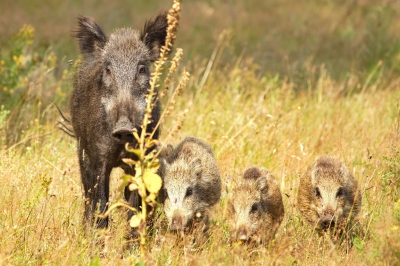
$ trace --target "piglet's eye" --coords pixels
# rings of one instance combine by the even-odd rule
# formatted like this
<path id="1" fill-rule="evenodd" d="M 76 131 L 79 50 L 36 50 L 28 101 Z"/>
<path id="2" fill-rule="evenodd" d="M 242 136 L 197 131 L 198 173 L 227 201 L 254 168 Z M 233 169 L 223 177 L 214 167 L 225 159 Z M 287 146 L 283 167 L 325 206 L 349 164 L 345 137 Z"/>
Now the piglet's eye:
<path id="1" fill-rule="evenodd" d="M 193 192 L 192 188 L 188 188 L 186 192 L 185 198 L 186 197 L 188 197 L 192 195 L 193 193 Z"/>
<path id="2" fill-rule="evenodd" d="M 315 194 L 317 198 L 321 198 L 321 194 L 319 188 L 316 188 L 315 190 Z"/>
<path id="3" fill-rule="evenodd" d="M 250 213 L 256 213 L 258 210 L 258 204 L 256 203 L 254 203 L 251 208 Z"/>
<path id="4" fill-rule="evenodd" d="M 342 197 L 344 194 L 344 189 L 343 188 L 339 188 L 338 193 L 337 191 L 336 197 Z"/>
<path id="5" fill-rule="evenodd" d="M 166 189 L 164 189 L 164 196 L 166 200 L 168 197 L 168 193 Z"/>
<path id="6" fill-rule="evenodd" d="M 140 66 L 139 69 L 139 74 L 143 74 L 146 73 L 146 69 L 145 66 Z"/>

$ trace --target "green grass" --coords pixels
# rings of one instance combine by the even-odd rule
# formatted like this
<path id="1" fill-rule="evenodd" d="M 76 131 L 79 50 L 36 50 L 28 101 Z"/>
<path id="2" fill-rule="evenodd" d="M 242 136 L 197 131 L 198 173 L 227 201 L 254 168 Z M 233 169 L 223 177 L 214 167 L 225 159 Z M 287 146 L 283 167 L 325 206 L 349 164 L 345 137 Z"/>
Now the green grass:
<path id="1" fill-rule="evenodd" d="M 396 65 L 389 62 L 378 52 L 365 57 L 371 64 L 366 72 L 361 59 L 356 61 L 351 72 L 343 66 L 340 80 L 335 78 L 331 66 L 342 60 L 348 60 L 352 50 L 346 46 L 327 55 L 325 47 L 339 47 L 340 38 L 323 45 L 322 49 L 309 51 L 316 61 L 305 61 L 306 57 L 299 57 L 299 64 L 290 64 L 292 71 L 277 75 L 258 61 L 265 49 L 255 50 L 240 56 L 234 51 L 243 47 L 237 40 L 254 40 L 255 22 L 263 23 L 300 6 L 287 0 L 287 9 L 277 2 L 260 3 L 259 11 L 252 16 L 244 11 L 249 10 L 253 12 L 256 7 L 240 2 L 233 6 L 242 10 L 232 28 L 234 36 L 219 47 L 216 43 L 217 36 L 207 36 L 207 27 L 225 25 L 219 14 L 227 4 L 214 1 L 200 3 L 189 1 L 184 3 L 181 23 L 180 44 L 191 45 L 190 38 L 194 36 L 212 44 L 199 54 L 202 42 L 188 51 L 185 65 L 192 71 L 189 84 L 176 100 L 175 115 L 169 116 L 163 125 L 161 140 L 176 144 L 188 136 L 197 136 L 212 145 L 223 181 L 224 191 L 221 201 L 213 210 L 210 234 L 203 244 L 192 250 L 188 244 L 190 237 L 180 241 L 172 234 L 158 229 L 163 222 L 161 214 L 149 238 L 149 252 L 146 264 L 171 265 L 293 265 L 347 264 L 354 265 L 400 265 L 399 132 L 400 96 L 398 78 L 389 73 L 396 73 Z M 32 48 L 23 50 L 21 54 L 26 58 L 37 53 L 39 60 L 28 68 L 13 68 L 17 63 L 9 53 L 15 46 L 3 46 L 1 58 L 10 64 L 6 70 L 18 75 L 7 91 L 0 87 L 3 107 L 0 111 L 0 180 L 2 195 L 0 206 L 0 265 L 129 265 L 138 261 L 140 254 L 138 245 L 127 243 L 124 237 L 128 229 L 125 210 L 112 212 L 109 229 L 85 235 L 82 223 L 84 205 L 76 152 L 76 141 L 57 129 L 58 114 L 53 102 L 65 110 L 71 87 L 70 72 L 61 73 L 49 63 L 53 49 L 43 51 L 36 43 Z M 341 157 L 360 184 L 363 202 L 357 225 L 351 232 L 353 236 L 334 247 L 328 237 L 320 236 L 302 218 L 296 209 L 296 199 L 299 177 L 317 156 L 325 153 Z M 229 224 L 225 216 L 226 198 L 230 191 L 230 178 L 237 179 L 241 171 L 252 165 L 263 166 L 271 170 L 279 181 L 285 205 L 285 216 L 274 241 L 267 245 L 247 249 L 243 246 L 232 247 L 229 242 Z M 325 41 L 329 37 L 321 27 L 310 27 L 320 32 L 312 33 L 304 27 L 316 13 L 316 7 L 306 3 L 302 8 L 311 12 L 307 20 L 301 19 L 302 13 L 295 13 L 286 24 L 281 23 L 271 30 L 275 34 L 263 39 L 266 43 L 275 35 L 289 36 L 292 32 L 299 38 L 305 33 L 314 34 Z M 367 10 L 372 9 L 379 13 L 381 8 L 366 1 L 365 5 L 353 10 L 343 23 L 347 25 L 347 31 L 341 27 L 329 29 L 348 37 L 359 29 L 368 24 L 364 17 L 375 16 Z M 202 25 L 202 20 L 185 21 L 195 8 L 203 5 L 205 9 L 212 6 L 214 16 Z M 333 12 L 336 4 L 329 1 L 319 5 L 319 18 L 329 21 L 348 7 Z M 119 196 L 117 191 L 121 170 L 115 169 L 111 183 L 111 201 L 115 202 Z M 165 140 L 180 118 L 177 113 L 188 110 L 182 129 L 171 139 Z M 392 32 L 397 26 L 395 22 L 389 26 L 385 24 L 386 37 L 374 37 L 384 45 L 397 35 Z M 288 52 L 300 52 L 303 47 L 287 41 L 277 42 L 286 44 L 278 49 Z M 63 52 L 55 47 L 58 66 L 67 70 Z M 123 23 L 123 19 L 114 22 L 106 15 L 112 13 L 96 9 L 95 14 L 105 14 L 104 24 Z M 27 10 L 36 10 L 31 19 L 39 21 L 38 8 L 31 3 Z M 387 3 L 382 12 L 394 12 L 398 6 Z M 219 53 L 210 62 L 209 72 L 205 71 L 213 48 Z M 47 40 L 45 34 L 35 26 L 38 40 Z M 63 25 L 52 42 L 62 41 Z M 363 35 L 385 34 L 368 28 Z M 359 25 L 353 30 L 350 16 L 355 16 Z M 266 8 L 276 8 L 269 16 L 262 16 Z M 293 77 L 294 72 L 304 75 L 304 82 Z M 146 14 L 159 6 L 155 4 L 144 9 Z M 62 19 L 60 13 L 54 12 L 52 19 Z M 89 1 L 85 9 L 94 9 L 95 5 Z M 21 4 L 16 1 L 9 7 L 13 10 Z M 244 20 L 252 28 L 246 31 Z M 119 5 L 112 2 L 107 8 Z M 282 58 L 279 52 L 272 57 Z M 326 68 L 318 64 L 325 61 Z M 75 3 L 71 8 L 79 10 Z M 339 56 L 335 52 L 347 52 Z M 4 78 L 0 82 L 4 86 Z"/>

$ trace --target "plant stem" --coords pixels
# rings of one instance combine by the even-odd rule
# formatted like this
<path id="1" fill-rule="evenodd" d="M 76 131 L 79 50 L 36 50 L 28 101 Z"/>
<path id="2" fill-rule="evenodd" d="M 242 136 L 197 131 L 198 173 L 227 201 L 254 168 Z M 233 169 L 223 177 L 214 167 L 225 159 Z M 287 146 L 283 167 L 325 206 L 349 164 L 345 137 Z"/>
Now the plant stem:
<path id="1" fill-rule="evenodd" d="M 145 197 L 142 197 L 141 201 L 142 207 L 142 214 L 141 212 L 142 218 L 142 223 L 144 223 L 141 234 L 141 244 L 140 242 L 141 250 L 141 258 L 143 262 L 146 252 L 146 239 L 147 231 L 146 220 L 147 214 L 146 201 Z M 143 166 L 142 164 L 142 168 L 144 168 Z M 143 175 L 142 173 L 142 177 L 143 179 Z"/>

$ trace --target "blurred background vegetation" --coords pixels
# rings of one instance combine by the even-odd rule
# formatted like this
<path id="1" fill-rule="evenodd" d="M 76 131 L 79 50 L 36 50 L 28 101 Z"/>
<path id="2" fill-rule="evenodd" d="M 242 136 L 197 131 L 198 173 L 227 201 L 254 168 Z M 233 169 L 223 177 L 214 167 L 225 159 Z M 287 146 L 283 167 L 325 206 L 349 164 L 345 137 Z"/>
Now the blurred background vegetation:
<path id="1" fill-rule="evenodd" d="M 352 79 L 365 80 L 378 79 L 385 75 L 385 81 L 396 78 L 400 71 L 400 10 L 400 2 L 387 0 L 314 0 L 304 1 L 282 0 L 256 0 L 250 1 L 228 0 L 211 0 L 201 1 L 185 0 L 176 46 L 184 49 L 184 63 L 190 72 L 198 73 L 199 81 L 207 63 L 214 52 L 218 52 L 218 59 L 212 67 L 222 69 L 244 58 L 249 62 L 244 67 L 249 68 L 259 77 L 277 77 L 290 81 L 297 91 L 311 88 L 321 75 L 327 75 L 337 81 Z M 168 10 L 170 2 L 158 0 L 152 1 L 100 1 L 94 0 L 61 2 L 54 0 L 40 1 L 0 0 L 0 6 L 3 11 L 0 20 L 0 132 L 5 133 L 8 144 L 17 142 L 26 135 L 25 128 L 37 119 L 52 120 L 49 116 L 54 116 L 53 103 L 65 109 L 72 88 L 71 83 L 73 61 L 79 57 L 76 41 L 70 35 L 76 24 L 76 16 L 81 15 L 93 16 L 108 34 L 119 27 L 141 28 L 145 20 L 162 11 Z M 221 32 L 228 32 L 221 42 Z M 358 88 L 347 88 L 354 92 Z"/>
<path id="2" fill-rule="evenodd" d="M 254 57 L 262 72 L 276 73 L 301 78 L 306 75 L 302 69 L 306 64 L 317 65 L 324 63 L 328 71 L 336 78 L 344 77 L 350 72 L 367 72 L 374 68 L 381 59 L 388 71 L 400 71 L 400 45 L 399 41 L 400 31 L 400 2 L 391 0 L 314 0 L 304 1 L 282 0 L 255 0 L 251 1 L 229 0 L 212 0 L 198 1 L 188 0 L 184 2 L 178 44 L 186 51 L 186 59 L 198 58 L 203 59 L 209 57 L 216 43 L 219 33 L 226 29 L 232 29 L 233 35 L 229 43 L 230 53 L 226 57 L 236 57 L 241 54 Z M 72 59 L 78 57 L 77 45 L 70 35 L 78 15 L 93 16 L 108 33 L 119 27 L 141 27 L 144 20 L 153 16 L 157 12 L 169 9 L 169 1 L 131 1 L 125 0 L 98 1 L 94 0 L 61 2 L 54 0 L 40 1 L 0 0 L 3 12 L 0 18 L 0 41 L 3 47 L 13 35 L 25 24 L 31 24 L 36 30 L 37 45 L 46 47 L 50 45 L 61 58 Z"/>

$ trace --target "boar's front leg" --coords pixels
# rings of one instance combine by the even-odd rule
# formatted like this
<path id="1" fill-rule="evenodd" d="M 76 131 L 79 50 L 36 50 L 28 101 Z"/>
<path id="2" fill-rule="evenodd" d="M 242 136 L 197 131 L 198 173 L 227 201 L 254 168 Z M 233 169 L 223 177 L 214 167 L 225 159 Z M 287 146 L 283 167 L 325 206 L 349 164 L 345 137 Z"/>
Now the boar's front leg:
<path id="1" fill-rule="evenodd" d="M 90 158 L 82 151 L 79 152 L 79 160 L 81 172 L 82 182 L 84 187 L 85 201 L 85 210 L 84 217 L 86 220 L 88 225 L 93 225 L 95 216 L 95 211 L 99 208 L 99 213 L 104 213 L 107 211 L 109 198 L 109 183 L 112 166 L 108 165 L 105 160 L 101 160 Z M 98 228 L 104 228 L 108 226 L 108 217 L 102 219 L 98 218 L 96 223 Z"/>
<path id="2" fill-rule="evenodd" d="M 131 191 L 130 192 L 129 186 L 126 186 L 124 191 L 124 195 L 127 202 L 128 202 L 129 206 L 136 208 L 138 211 L 139 209 L 141 199 L 139 195 L 137 190 Z M 132 168 L 132 167 L 125 165 L 120 166 L 122 167 L 125 173 L 133 176 L 135 175 L 135 171 Z M 128 219 L 129 221 L 134 214 L 133 211 L 129 210 L 128 213 Z"/>

